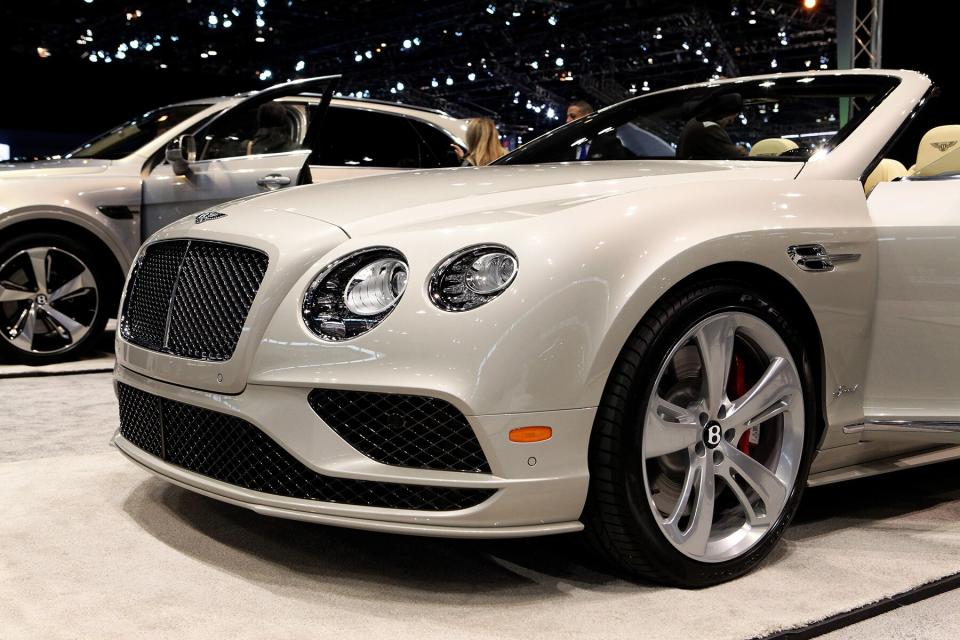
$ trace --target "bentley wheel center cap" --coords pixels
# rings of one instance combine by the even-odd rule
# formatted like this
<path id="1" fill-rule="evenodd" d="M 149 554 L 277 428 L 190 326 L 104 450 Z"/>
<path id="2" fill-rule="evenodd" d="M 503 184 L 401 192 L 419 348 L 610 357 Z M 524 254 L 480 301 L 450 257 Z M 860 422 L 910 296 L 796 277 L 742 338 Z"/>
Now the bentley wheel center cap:
<path id="1" fill-rule="evenodd" d="M 702 434 L 702 439 L 706 447 L 710 449 L 716 448 L 722 440 L 722 429 L 719 423 L 715 421 L 709 421 L 704 427 Z"/>

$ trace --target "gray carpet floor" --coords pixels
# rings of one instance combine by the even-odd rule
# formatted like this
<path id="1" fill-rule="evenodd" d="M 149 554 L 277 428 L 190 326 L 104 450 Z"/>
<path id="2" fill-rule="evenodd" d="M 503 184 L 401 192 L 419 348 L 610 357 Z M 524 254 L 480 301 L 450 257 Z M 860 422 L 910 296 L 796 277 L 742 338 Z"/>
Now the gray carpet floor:
<path id="1" fill-rule="evenodd" d="M 0 638 L 276 638 L 521 638 L 745 638 L 823 618 L 960 570 L 960 464 L 954 463 L 809 491 L 796 521 L 771 557 L 758 571 L 738 581 L 698 592 L 665 589 L 617 579 L 580 550 L 576 536 L 509 541 L 447 541 L 360 532 L 261 517 L 166 484 L 132 465 L 107 444 L 118 418 L 109 373 L 0 381 Z M 960 619 L 955 615 L 941 620 L 956 638 Z M 854 637 L 912 637 L 868 634 Z"/>
<path id="2" fill-rule="evenodd" d="M 864 640 L 871 639 L 908 640 L 956 640 L 960 635 L 960 591 L 952 591 L 930 599 L 910 605 L 823 636 L 823 640 Z"/>

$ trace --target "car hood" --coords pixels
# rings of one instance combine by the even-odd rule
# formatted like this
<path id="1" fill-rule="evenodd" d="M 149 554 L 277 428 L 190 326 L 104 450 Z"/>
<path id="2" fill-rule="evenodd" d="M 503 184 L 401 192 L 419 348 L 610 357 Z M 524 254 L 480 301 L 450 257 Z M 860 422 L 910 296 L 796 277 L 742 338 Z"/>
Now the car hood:
<path id="1" fill-rule="evenodd" d="M 110 160 L 90 159 L 61 159 L 23 163 L 0 163 L 0 179 L 40 178 L 73 175 L 94 174 L 104 172 L 111 164 Z"/>
<path id="2" fill-rule="evenodd" d="M 698 161 L 652 160 L 486 167 L 412 171 L 303 187 L 250 200 L 242 206 L 262 212 L 281 211 L 303 215 L 339 226 L 352 237 L 395 229 L 414 230 L 439 226 L 460 226 L 513 221 L 562 211 L 582 204 L 651 188 L 679 188 L 692 181 L 735 179 L 793 179 L 802 166 L 794 163 L 743 161 Z"/>

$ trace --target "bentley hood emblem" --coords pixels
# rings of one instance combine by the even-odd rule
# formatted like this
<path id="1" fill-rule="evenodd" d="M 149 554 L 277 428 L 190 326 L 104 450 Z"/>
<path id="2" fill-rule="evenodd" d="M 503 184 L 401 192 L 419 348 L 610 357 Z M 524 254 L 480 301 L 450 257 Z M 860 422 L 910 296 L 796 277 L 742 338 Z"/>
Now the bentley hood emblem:
<path id="1" fill-rule="evenodd" d="M 943 142 L 932 142 L 929 144 L 941 152 L 944 152 L 957 144 L 956 139 L 951 141 Z"/>
<path id="2" fill-rule="evenodd" d="M 208 211 L 196 215 L 195 220 L 195 224 L 199 224 L 207 221 L 216 219 L 227 216 L 227 214 L 221 212 L 213 211 Z"/>

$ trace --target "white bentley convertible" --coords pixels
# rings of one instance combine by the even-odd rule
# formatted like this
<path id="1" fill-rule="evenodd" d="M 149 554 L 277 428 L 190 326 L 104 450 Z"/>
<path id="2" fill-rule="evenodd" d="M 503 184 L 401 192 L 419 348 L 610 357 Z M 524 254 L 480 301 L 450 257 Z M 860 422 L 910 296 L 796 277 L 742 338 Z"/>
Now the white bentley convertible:
<path id="1" fill-rule="evenodd" d="M 960 429 L 960 240 L 960 150 L 957 128 L 940 127 L 925 135 L 910 170 L 885 156 L 933 91 L 927 77 L 907 71 L 854 71 L 771 75 L 689 86 L 628 100 L 553 131 L 487 168 L 424 171 L 299 188 L 238 202 L 178 221 L 159 232 L 141 249 L 128 278 L 118 329 L 116 383 L 122 422 L 114 441 L 127 457 L 174 484 L 260 513 L 325 524 L 410 534 L 457 537 L 533 536 L 583 530 L 606 557 L 629 572 L 671 585 L 704 586 L 740 575 L 765 558 L 792 518 L 804 487 L 958 457 Z"/>

